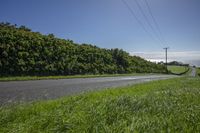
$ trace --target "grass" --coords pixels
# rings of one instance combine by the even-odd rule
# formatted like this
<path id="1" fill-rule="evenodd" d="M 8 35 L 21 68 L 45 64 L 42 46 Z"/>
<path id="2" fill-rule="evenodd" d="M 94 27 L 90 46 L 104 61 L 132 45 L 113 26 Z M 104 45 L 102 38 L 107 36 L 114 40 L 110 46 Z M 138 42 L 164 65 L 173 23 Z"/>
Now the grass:
<path id="1" fill-rule="evenodd" d="M 150 75 L 153 73 L 132 73 L 130 74 L 109 74 L 93 75 L 74 75 L 58 76 L 12 76 L 4 77 L 0 77 L 0 81 L 18 81 L 33 80 L 38 80 L 53 79 L 62 79 L 77 78 L 88 78 L 103 77 L 109 77 L 124 76 L 129 76 L 144 75 Z"/>
<path id="2" fill-rule="evenodd" d="M 190 67 L 188 67 L 188 71 L 187 72 L 182 75 L 187 77 L 188 75 L 190 77 L 192 72 L 192 68 Z"/>
<path id="3" fill-rule="evenodd" d="M 200 67 L 196 67 L 196 75 L 200 77 Z"/>
<path id="4" fill-rule="evenodd" d="M 128 132 L 146 132 L 150 133 L 161 132 L 192 132 L 190 133 L 200 132 L 200 78 L 180 77 L 182 78 L 176 78 L 159 81 L 152 81 L 147 83 L 113 89 L 108 89 L 101 91 L 92 92 L 63 98 L 57 100 L 36 102 L 34 103 L 3 107 L 0 108 L 0 132 L 19 132 L 21 133 L 28 132 L 32 133 L 37 132 L 64 132 L 79 133 L 85 132 L 98 133 L 104 132 L 109 133 Z"/>
<path id="5" fill-rule="evenodd" d="M 178 74 L 183 73 L 188 70 L 188 67 L 182 66 L 177 66 L 171 65 L 170 67 L 170 65 L 166 68 L 169 68 L 167 69 L 173 73 Z"/>

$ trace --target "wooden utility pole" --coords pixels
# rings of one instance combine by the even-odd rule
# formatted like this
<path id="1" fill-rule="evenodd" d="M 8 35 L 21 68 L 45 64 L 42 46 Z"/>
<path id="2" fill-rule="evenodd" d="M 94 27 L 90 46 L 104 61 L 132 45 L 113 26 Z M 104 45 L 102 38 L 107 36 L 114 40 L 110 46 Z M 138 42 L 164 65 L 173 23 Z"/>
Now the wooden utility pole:
<path id="1" fill-rule="evenodd" d="M 166 71 L 168 74 L 167 63 L 167 52 L 169 48 L 170 47 L 166 47 L 162 49 L 165 49 L 166 63 L 165 61 Z"/>

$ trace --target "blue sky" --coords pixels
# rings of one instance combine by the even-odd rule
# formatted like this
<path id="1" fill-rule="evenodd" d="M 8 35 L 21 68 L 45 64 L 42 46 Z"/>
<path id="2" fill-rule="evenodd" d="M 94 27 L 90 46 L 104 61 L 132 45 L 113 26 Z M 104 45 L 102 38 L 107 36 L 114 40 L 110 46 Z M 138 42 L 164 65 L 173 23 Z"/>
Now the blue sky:
<path id="1" fill-rule="evenodd" d="M 142 27 L 133 16 L 128 9 L 123 3 L 122 0 L 0 0 L 0 21 L 7 22 L 19 25 L 24 25 L 30 28 L 34 31 L 38 31 L 44 34 L 53 33 L 55 36 L 66 39 L 70 39 L 78 43 L 87 43 L 96 45 L 105 48 L 121 48 L 133 54 L 141 55 L 145 58 L 148 58 L 149 54 L 155 55 L 153 54 L 164 51 L 162 47 L 169 46 L 171 52 L 185 52 L 186 57 L 189 51 L 191 55 L 195 52 L 194 56 L 198 55 L 195 59 L 200 59 L 200 54 L 195 54 L 200 51 L 200 19 L 199 15 L 200 11 L 200 0 L 147 0 L 158 25 L 163 35 L 160 35 L 154 24 L 144 0 L 137 0 L 143 10 L 156 31 L 153 31 L 148 24 L 138 7 L 136 0 L 125 0 L 134 12 L 138 18 L 143 24 L 148 33 L 144 31 Z M 160 42 L 158 38 L 159 38 L 163 37 L 166 43 Z M 158 33 L 158 36 L 154 35 Z M 191 56 L 191 61 L 193 56 Z"/>

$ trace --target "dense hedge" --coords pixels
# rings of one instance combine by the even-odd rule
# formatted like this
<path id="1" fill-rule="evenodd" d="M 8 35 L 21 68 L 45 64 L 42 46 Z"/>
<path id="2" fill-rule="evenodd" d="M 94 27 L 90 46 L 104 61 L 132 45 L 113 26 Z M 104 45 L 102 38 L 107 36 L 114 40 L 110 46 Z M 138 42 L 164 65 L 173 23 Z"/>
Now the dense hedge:
<path id="1" fill-rule="evenodd" d="M 8 23 L 0 23 L 0 57 L 1 55 L 0 64 L 0 76 L 19 75 L 62 75 L 85 74 L 89 74 L 120 73 L 147 72 L 145 73 L 153 72 L 160 73 L 165 72 L 164 66 L 149 62 L 139 57 L 135 56 L 131 56 L 126 52 L 120 49 L 105 49 L 99 48 L 95 46 L 86 44 L 79 45 L 70 40 L 66 40 L 57 38 L 52 34 L 47 35 L 43 35 L 37 32 L 33 32 L 29 29 L 24 26 L 18 27 L 15 25 L 11 25 Z"/>

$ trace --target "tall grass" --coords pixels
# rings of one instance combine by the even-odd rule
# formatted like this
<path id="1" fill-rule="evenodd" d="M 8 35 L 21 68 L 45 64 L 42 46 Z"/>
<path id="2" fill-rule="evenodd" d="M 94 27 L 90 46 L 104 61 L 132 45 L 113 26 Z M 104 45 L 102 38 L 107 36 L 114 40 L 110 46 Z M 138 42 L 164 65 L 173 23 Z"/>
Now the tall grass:
<path id="1" fill-rule="evenodd" d="M 160 81 L 155 81 L 142 84 L 114 89 L 109 89 L 102 91 L 92 92 L 45 102 L 37 102 L 29 104 L 4 107 L 0 108 L 0 132 L 70 132 L 74 133 L 89 132 L 93 133 L 102 132 L 110 133 L 121 132 L 146 132 L 150 133 L 161 132 L 192 132 L 190 133 L 200 132 L 200 79 L 196 78 L 189 78 L 185 77 L 183 78 L 179 78 Z"/>

